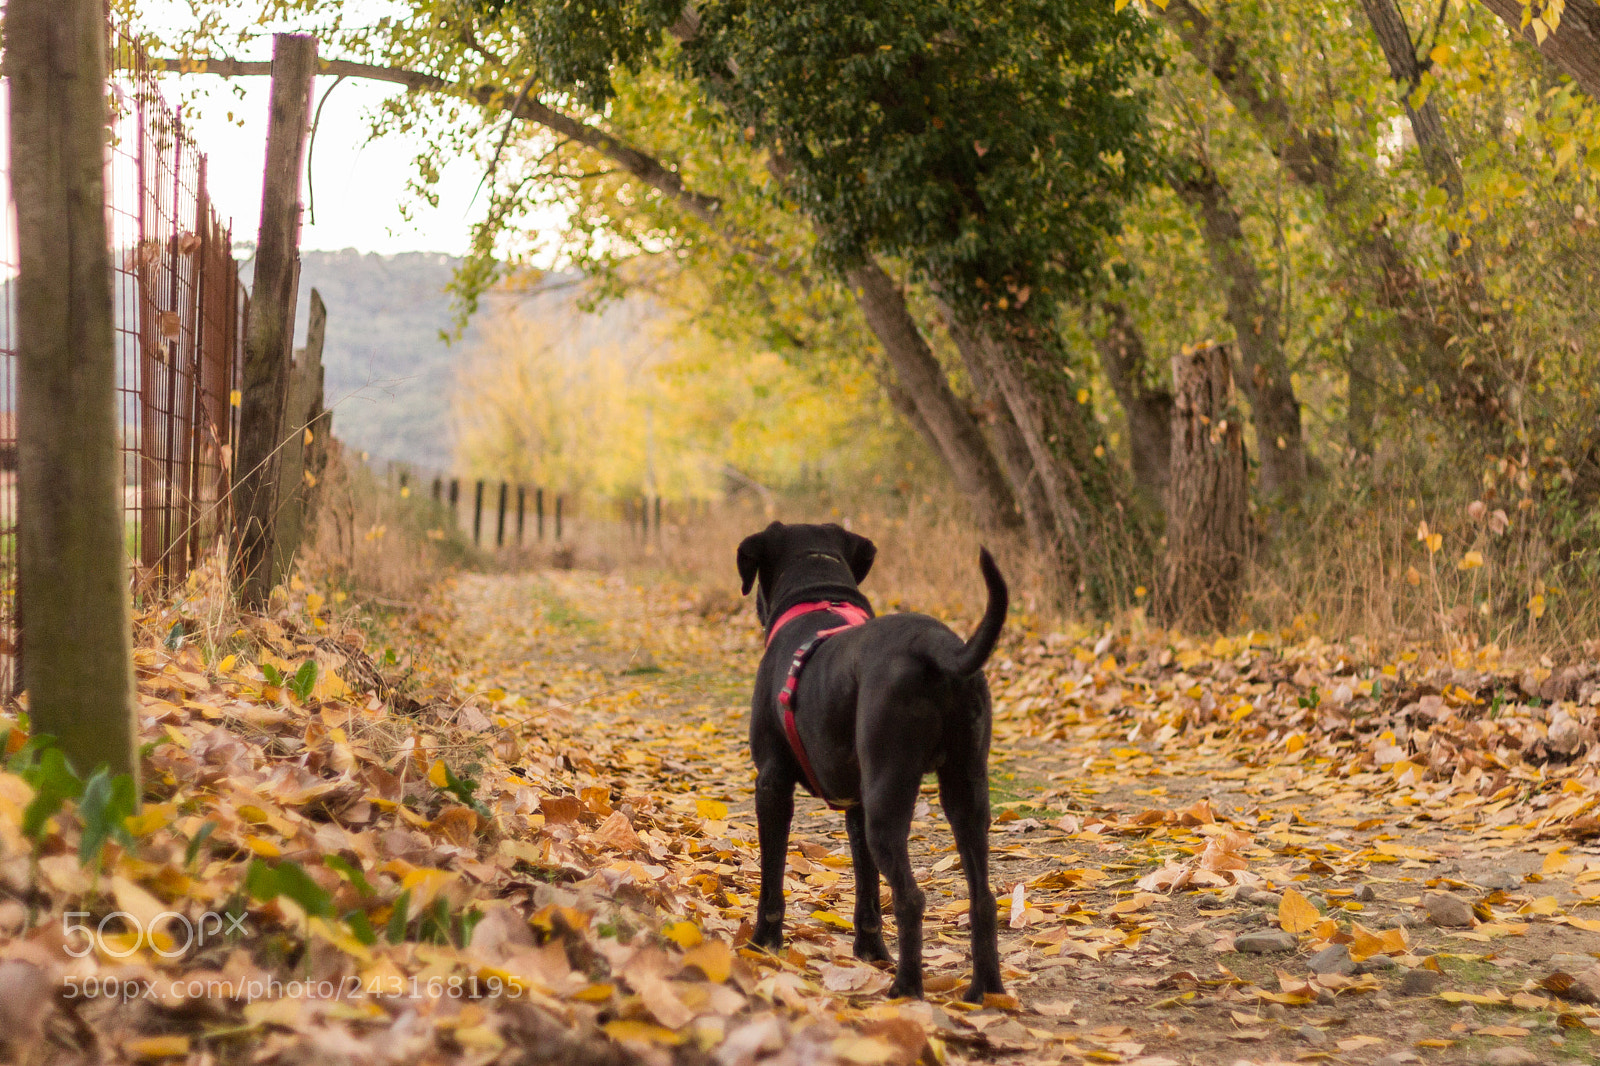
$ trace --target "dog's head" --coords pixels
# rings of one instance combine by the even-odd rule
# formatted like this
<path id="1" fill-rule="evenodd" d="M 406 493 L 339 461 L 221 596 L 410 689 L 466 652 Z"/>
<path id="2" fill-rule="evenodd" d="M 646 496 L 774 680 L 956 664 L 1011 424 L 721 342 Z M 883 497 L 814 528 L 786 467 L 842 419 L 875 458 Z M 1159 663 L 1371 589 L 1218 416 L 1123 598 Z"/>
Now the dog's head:
<path id="1" fill-rule="evenodd" d="M 763 625 L 769 624 L 774 612 L 804 600 L 842 597 L 861 599 L 858 586 L 871 569 L 877 549 L 870 540 L 834 524 L 817 525 L 772 523 L 764 530 L 743 539 L 737 551 L 737 565 L 744 595 L 757 585 L 757 615 Z"/>

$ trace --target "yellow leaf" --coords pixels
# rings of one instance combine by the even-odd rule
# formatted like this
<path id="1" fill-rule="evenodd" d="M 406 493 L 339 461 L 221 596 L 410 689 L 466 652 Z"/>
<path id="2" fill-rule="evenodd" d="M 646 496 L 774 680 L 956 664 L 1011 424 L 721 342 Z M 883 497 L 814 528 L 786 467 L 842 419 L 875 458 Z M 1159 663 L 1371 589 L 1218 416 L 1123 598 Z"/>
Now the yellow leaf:
<path id="1" fill-rule="evenodd" d="M 1404 930 L 1400 928 L 1394 928 L 1379 934 L 1366 929 L 1358 923 L 1353 923 L 1352 930 L 1353 940 L 1349 947 L 1352 959 L 1359 962 L 1375 955 L 1404 953 L 1408 947 Z"/>
<path id="2" fill-rule="evenodd" d="M 187 1036 L 176 1035 L 132 1039 L 121 1043 L 122 1050 L 136 1059 L 146 1061 L 168 1058 L 187 1056 L 189 1052 L 189 1040 Z"/>
<path id="3" fill-rule="evenodd" d="M 436 760 L 430 768 L 427 777 L 430 784 L 437 788 L 443 789 L 448 786 L 447 770 L 443 760 Z"/>
<path id="4" fill-rule="evenodd" d="M 1377 841 L 1373 847 L 1381 854 L 1397 858 L 1425 861 L 1439 859 L 1438 854 L 1425 848 L 1415 846 L 1400 844 L 1390 841 Z"/>
<path id="5" fill-rule="evenodd" d="M 1458 569 L 1465 571 L 1481 568 L 1484 564 L 1483 556 L 1478 550 L 1471 550 L 1464 554 L 1458 564 Z"/>
<path id="6" fill-rule="evenodd" d="M 1090 398 L 1090 391 L 1086 388 L 1079 388 L 1077 395 L 1077 402 L 1080 404 L 1087 404 Z"/>
<path id="7" fill-rule="evenodd" d="M 134 836 L 142 837 L 171 822 L 177 814 L 176 804 L 164 803 L 146 807 L 141 813 L 126 817 L 124 821 L 125 828 Z"/>
<path id="8" fill-rule="evenodd" d="M 725 802 L 707 799 L 697 799 L 696 804 L 697 814 L 703 819 L 715 821 L 726 819 L 730 810 Z"/>
<path id="9" fill-rule="evenodd" d="M 683 961 L 684 967 L 695 966 L 711 981 L 719 984 L 725 982 L 731 974 L 733 957 L 731 949 L 724 940 L 707 940 L 685 954 Z"/>
<path id="10" fill-rule="evenodd" d="M 311 916 L 308 921 L 309 931 L 348 955 L 365 963 L 372 962 L 372 951 L 341 924 L 336 925 L 319 916 Z"/>
<path id="11" fill-rule="evenodd" d="M 1422 578 L 1420 572 L 1413 566 L 1408 566 L 1405 575 L 1405 579 L 1409 585 L 1414 587 L 1420 585 Z"/>
<path id="12" fill-rule="evenodd" d="M 675 921 L 662 926 L 662 932 L 665 937 L 684 949 L 691 949 L 701 944 L 704 938 L 700 930 L 694 923 L 687 921 Z"/>
<path id="13" fill-rule="evenodd" d="M 1439 998 L 1452 1003 L 1471 1003 L 1477 1005 L 1493 1006 L 1505 1004 L 1509 1001 L 1506 996 L 1496 991 L 1491 994 L 1482 994 L 1463 992 L 1455 990 L 1449 990 L 1438 993 Z"/>
<path id="14" fill-rule="evenodd" d="M 1442 535 L 1435 533 L 1429 536 L 1425 542 L 1428 552 L 1431 554 L 1438 552 L 1442 546 Z"/>
<path id="15" fill-rule="evenodd" d="M 1285 931 L 1296 934 L 1308 932 L 1315 928 L 1322 920 L 1320 914 L 1304 895 L 1291 887 L 1284 891 L 1279 907 L 1278 915 L 1281 928 Z"/>
<path id="16" fill-rule="evenodd" d="M 572 994 L 571 998 L 590 1003 L 600 1003 L 608 1001 L 615 994 L 615 986 L 610 983 L 592 983 Z"/>
<path id="17" fill-rule="evenodd" d="M 676 1045 L 682 1043 L 684 1038 L 671 1030 L 658 1025 L 637 1020 L 614 1020 L 603 1024 L 602 1029 L 613 1039 L 619 1041 L 635 1041 L 658 1045 Z"/>
<path id="18" fill-rule="evenodd" d="M 1529 914 L 1549 916 L 1561 913 L 1561 907 L 1556 897 L 1548 895 L 1533 900 L 1517 909 L 1519 914 Z"/>
<path id="19" fill-rule="evenodd" d="M 243 844 L 253 853 L 264 858 L 277 858 L 282 856 L 282 850 L 276 843 L 259 836 L 251 835 L 244 838 Z"/>
<path id="20" fill-rule="evenodd" d="M 811 913 L 811 917 L 822 924 L 843 930 L 849 931 L 854 929 L 853 923 L 849 920 L 845 919 L 838 915 L 825 910 L 816 910 Z"/>

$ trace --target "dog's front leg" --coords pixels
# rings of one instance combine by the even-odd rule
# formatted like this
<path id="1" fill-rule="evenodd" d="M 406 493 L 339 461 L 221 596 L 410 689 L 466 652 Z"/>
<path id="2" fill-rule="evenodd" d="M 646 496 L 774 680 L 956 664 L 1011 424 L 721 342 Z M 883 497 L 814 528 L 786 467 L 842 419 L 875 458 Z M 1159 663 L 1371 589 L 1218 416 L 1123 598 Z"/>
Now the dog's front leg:
<path id="1" fill-rule="evenodd" d="M 757 919 L 751 941 L 752 945 L 776 952 L 782 945 L 785 907 L 784 882 L 787 846 L 793 814 L 794 781 L 768 770 L 760 770 L 756 787 L 756 806 L 761 872 Z"/>
<path id="2" fill-rule="evenodd" d="M 853 950 L 855 957 L 869 962 L 888 961 L 890 957 L 882 933 L 882 917 L 879 890 L 880 875 L 866 840 L 865 815 L 864 807 L 857 802 L 846 810 L 846 824 L 854 868 L 856 899 L 854 913 L 855 936 Z"/>

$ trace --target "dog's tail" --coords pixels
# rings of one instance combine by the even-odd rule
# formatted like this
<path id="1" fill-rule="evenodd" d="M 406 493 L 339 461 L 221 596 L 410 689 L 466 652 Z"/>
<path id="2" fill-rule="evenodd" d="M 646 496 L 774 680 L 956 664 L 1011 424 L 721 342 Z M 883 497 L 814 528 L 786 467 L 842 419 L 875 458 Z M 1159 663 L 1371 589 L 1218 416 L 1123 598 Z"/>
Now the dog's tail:
<path id="1" fill-rule="evenodd" d="M 977 673 L 983 666 L 994 649 L 1003 627 L 1009 604 L 1008 588 L 991 554 L 985 549 L 980 549 L 980 566 L 988 591 L 988 603 L 985 613 L 972 637 L 965 644 L 955 659 L 944 664 L 953 674 L 964 677 Z"/>

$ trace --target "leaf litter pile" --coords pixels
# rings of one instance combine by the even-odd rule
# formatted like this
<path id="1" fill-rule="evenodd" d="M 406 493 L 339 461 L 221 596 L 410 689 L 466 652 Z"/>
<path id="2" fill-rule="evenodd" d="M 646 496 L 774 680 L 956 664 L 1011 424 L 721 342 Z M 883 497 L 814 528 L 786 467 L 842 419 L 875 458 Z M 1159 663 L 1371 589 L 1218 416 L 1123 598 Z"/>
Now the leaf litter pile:
<path id="1" fill-rule="evenodd" d="M 11 1061 L 40 1062 L 926 1064 L 972 1061 L 1178 1063 L 1314 1061 L 1485 1063 L 1592 1062 L 1600 1037 L 1600 749 L 1594 729 L 1600 670 L 1420 648 L 1392 660 L 1295 631 L 1198 642 L 1155 631 L 1035 633 L 1018 623 L 988 669 L 995 692 L 993 882 L 1000 900 L 1005 994 L 973 1007 L 959 1001 L 970 966 L 962 874 L 931 785 L 913 823 L 913 864 L 928 895 L 926 1002 L 886 1001 L 891 973 L 850 956 L 853 881 L 841 817 L 800 798 L 788 863 L 788 941 L 780 957 L 746 949 L 758 872 L 745 716 L 760 639 L 748 610 L 681 586 L 554 572 L 462 577 L 439 601 L 383 632 L 300 587 L 285 608 L 218 637 L 205 591 L 143 616 L 137 661 L 145 800 L 139 813 L 117 781 L 77 781 L 10 716 L 0 783 L 0 1038 Z"/>

